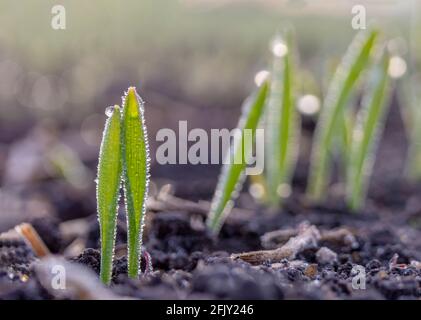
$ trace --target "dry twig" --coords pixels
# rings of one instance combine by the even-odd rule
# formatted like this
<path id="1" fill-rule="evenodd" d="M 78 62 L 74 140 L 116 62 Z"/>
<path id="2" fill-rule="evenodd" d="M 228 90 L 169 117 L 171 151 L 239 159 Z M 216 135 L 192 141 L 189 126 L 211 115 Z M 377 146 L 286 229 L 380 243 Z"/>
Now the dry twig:
<path id="1" fill-rule="evenodd" d="M 345 245 L 354 248 L 359 245 L 353 233 L 349 229 L 341 227 L 341 228 L 329 230 L 320 230 L 321 237 L 320 241 L 334 244 Z M 277 248 L 285 244 L 291 237 L 295 237 L 299 234 L 299 230 L 290 228 L 291 229 L 285 229 L 277 230 L 265 233 L 261 238 L 262 246 L 266 249 L 272 249 Z"/>
<path id="2" fill-rule="evenodd" d="M 305 223 L 300 225 L 298 235 L 289 239 L 288 242 L 278 249 L 270 250 L 265 250 L 249 252 L 237 254 L 234 254 L 230 257 L 235 260 L 240 259 L 251 264 L 261 264 L 268 261 L 271 262 L 278 262 L 284 259 L 293 260 L 298 253 L 310 248 L 316 248 L 321 236 L 318 229 L 315 226 Z"/>
<path id="3" fill-rule="evenodd" d="M 15 226 L 15 230 L 21 235 L 30 246 L 36 255 L 40 258 L 47 256 L 51 254 L 49 250 L 37 232 L 30 223 L 23 223 L 22 224 Z"/>

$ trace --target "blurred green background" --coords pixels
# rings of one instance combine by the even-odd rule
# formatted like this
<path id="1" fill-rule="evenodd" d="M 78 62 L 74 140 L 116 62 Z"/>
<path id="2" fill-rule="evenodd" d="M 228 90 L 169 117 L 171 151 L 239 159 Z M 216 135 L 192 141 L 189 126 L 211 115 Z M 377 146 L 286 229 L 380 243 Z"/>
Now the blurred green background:
<path id="1" fill-rule="evenodd" d="M 108 105 L 119 101 L 115 98 L 130 84 L 138 86 L 146 97 L 161 94 L 166 98 L 198 106 L 236 107 L 237 102 L 252 88 L 253 73 L 267 65 L 268 43 L 275 33 L 287 26 L 293 26 L 296 32 L 301 63 L 315 74 L 317 80 L 326 73 L 326 62 L 342 54 L 355 32 L 351 27 L 351 7 L 356 4 L 364 4 L 367 9 L 367 20 L 380 24 L 388 36 L 410 37 L 411 23 L 415 1 L 407 0 L 336 1 L 328 0 L 245 1 L 203 0 L 164 1 L 160 0 L 124 1 L 36 1 L 12 1 L 0 0 L 0 88 L 1 120 L 20 122 L 27 116 L 55 117 L 65 122 L 78 122 L 94 111 L 100 111 Z M 52 30 L 51 25 L 51 8 L 56 4 L 62 4 L 66 9 L 66 30 Z"/>
<path id="2" fill-rule="evenodd" d="M 0 0 L 0 184 L 7 189 L 59 176 L 93 195 L 94 191 L 93 179 L 105 115 L 106 106 L 118 103 L 123 92 L 130 85 L 135 85 L 146 102 L 146 114 L 153 154 L 156 146 L 155 135 L 159 128 L 177 128 L 178 120 L 189 120 L 189 128 L 232 128 L 236 125 L 242 101 L 254 87 L 254 74 L 270 64 L 269 44 L 274 35 L 286 27 L 292 27 L 295 31 L 302 77 L 309 81 L 298 84 L 299 94 L 309 91 L 321 97 L 331 72 L 356 32 L 351 26 L 352 7 L 357 4 L 365 5 L 368 22 L 377 23 L 386 38 L 403 38 L 403 54 L 411 66 L 416 66 L 419 55 L 419 6 L 417 0 L 341 0 L 269 0 L 265 1 L 215 0 L 160 0 L 92 1 L 72 0 L 64 1 Z M 66 10 L 66 30 L 54 30 L 51 26 L 52 6 L 62 4 Z M 174 172 L 174 168 L 165 168 L 162 174 Z M 212 174 L 213 182 L 217 173 L 217 167 Z"/>

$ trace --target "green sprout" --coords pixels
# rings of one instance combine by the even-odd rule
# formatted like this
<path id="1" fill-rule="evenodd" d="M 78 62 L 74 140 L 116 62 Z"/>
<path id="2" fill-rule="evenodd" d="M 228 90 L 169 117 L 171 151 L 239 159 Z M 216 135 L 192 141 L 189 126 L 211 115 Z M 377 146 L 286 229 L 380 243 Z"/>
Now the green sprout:
<path id="1" fill-rule="evenodd" d="M 121 131 L 122 135 L 123 163 L 123 175 L 124 191 L 128 225 L 128 273 L 131 278 L 138 277 L 140 270 L 140 264 L 141 246 L 145 213 L 146 211 L 146 201 L 148 193 L 149 173 L 149 150 L 144 115 L 143 102 L 136 92 L 134 87 L 128 89 L 127 93 L 123 100 L 122 121 L 122 127 Z"/>
<path id="2" fill-rule="evenodd" d="M 111 280 L 115 241 L 116 223 L 121 182 L 123 181 L 128 227 L 128 275 L 132 278 L 138 277 L 140 270 L 141 244 L 144 218 L 146 209 L 146 201 L 148 192 L 149 174 L 149 150 L 144 115 L 143 102 L 136 92 L 135 88 L 130 87 L 123 99 L 123 107 L 121 111 L 119 106 L 109 107 L 106 112 L 108 118 L 106 123 L 100 150 L 97 181 L 97 197 L 98 215 L 100 227 L 101 251 L 101 265 L 100 278 L 103 283 L 109 284 Z"/>
<path id="3" fill-rule="evenodd" d="M 368 82 L 368 86 L 362 101 L 362 106 L 357 115 L 352 135 L 347 166 L 346 188 L 347 202 L 351 210 L 356 210 L 360 209 L 363 203 L 368 183 L 368 179 L 371 172 L 374 159 L 375 150 L 377 146 L 378 138 L 382 131 L 388 106 L 387 99 L 389 95 L 389 77 L 388 73 L 390 60 L 389 53 L 385 50 L 382 55 L 379 63 L 373 66 Z"/>
<path id="4" fill-rule="evenodd" d="M 244 180 L 244 171 L 246 166 L 246 162 L 252 151 L 251 144 L 245 142 L 246 135 L 244 134 L 246 129 L 252 130 L 254 136 L 261 117 L 262 116 L 269 87 L 269 83 L 266 79 L 261 85 L 257 93 L 253 95 L 245 101 L 237 129 L 240 129 L 240 134 L 235 136 L 234 141 L 227 155 L 230 161 L 224 163 L 213 198 L 207 220 L 207 225 L 214 234 L 218 233 L 226 217 L 232 209 L 234 201 L 238 194 Z"/>
<path id="5" fill-rule="evenodd" d="M 337 68 L 334 76 L 330 83 L 317 126 L 315 134 L 315 140 L 312 147 L 311 164 L 308 186 L 308 193 L 311 198 L 316 201 L 321 201 L 326 193 L 327 186 L 329 181 L 331 160 L 330 156 L 337 133 L 344 135 L 343 128 L 349 125 L 344 125 L 345 106 L 349 101 L 352 92 L 361 74 L 365 69 L 370 61 L 370 57 L 373 50 L 376 39 L 378 35 L 377 31 L 373 30 L 369 32 L 362 32 L 357 35 L 349 47 L 338 68 Z M 349 137 L 343 136 L 344 142 L 349 141 Z"/>
<path id="6" fill-rule="evenodd" d="M 421 144 L 418 139 L 421 135 L 421 94 L 419 89 L 421 86 L 419 75 L 406 76 L 398 87 L 398 96 L 400 104 L 400 108 L 406 131 L 408 137 L 409 147 L 405 167 L 405 174 L 407 178 L 413 181 L 421 180 Z"/>
<path id="7" fill-rule="evenodd" d="M 286 41 L 277 38 L 273 43 L 272 48 L 274 58 L 271 76 L 271 84 L 265 114 L 264 126 L 265 132 L 265 159 L 266 163 L 265 170 L 265 176 L 267 195 L 267 200 L 272 207 L 277 207 L 280 203 L 281 198 L 283 193 L 282 190 L 289 187 L 298 152 L 297 141 L 299 126 L 293 93 L 292 42 L 292 36 L 288 32 L 285 37 Z"/>
<path id="8" fill-rule="evenodd" d="M 114 252 L 117 212 L 121 179 L 121 124 L 120 109 L 117 105 L 106 110 L 109 117 L 106 121 L 103 137 L 100 149 L 97 183 L 97 206 L 100 228 L 101 250 L 101 266 L 100 277 L 103 283 L 109 284 L 111 280 L 112 270 L 112 264 Z"/>

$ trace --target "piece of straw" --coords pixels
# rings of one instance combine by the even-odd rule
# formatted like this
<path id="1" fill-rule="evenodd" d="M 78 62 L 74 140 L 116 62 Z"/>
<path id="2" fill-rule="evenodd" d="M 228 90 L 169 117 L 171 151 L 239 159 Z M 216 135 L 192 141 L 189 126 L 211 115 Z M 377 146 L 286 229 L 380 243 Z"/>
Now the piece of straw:
<path id="1" fill-rule="evenodd" d="M 30 245 L 35 254 L 40 258 L 44 257 L 51 254 L 49 250 L 37 232 L 30 223 L 22 223 L 22 224 L 15 226 L 15 230 L 24 238 L 28 245 Z"/>

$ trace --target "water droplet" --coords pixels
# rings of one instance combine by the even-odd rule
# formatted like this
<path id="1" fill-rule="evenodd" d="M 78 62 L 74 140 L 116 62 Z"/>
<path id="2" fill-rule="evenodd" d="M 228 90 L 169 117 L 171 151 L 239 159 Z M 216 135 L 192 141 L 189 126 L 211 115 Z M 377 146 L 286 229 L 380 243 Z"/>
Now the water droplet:
<path id="1" fill-rule="evenodd" d="M 254 183 L 250 185 L 249 189 L 249 193 L 256 199 L 260 199 L 264 196 L 265 192 L 264 188 L 261 184 L 257 183 Z"/>
<path id="2" fill-rule="evenodd" d="M 288 47 L 284 41 L 280 38 L 276 38 L 272 43 L 272 48 L 271 46 L 272 52 L 276 57 L 281 57 L 285 56 L 288 52 Z"/>
<path id="3" fill-rule="evenodd" d="M 399 56 L 394 56 L 390 58 L 390 61 L 388 71 L 389 76 L 396 79 L 401 77 L 405 74 L 407 69 L 407 65 L 404 59 Z"/>
<path id="4" fill-rule="evenodd" d="M 115 108 L 113 107 L 115 106 L 110 106 L 105 109 L 105 113 L 107 117 L 111 117 L 113 113 Z"/>
<path id="5" fill-rule="evenodd" d="M 258 72 L 257 72 L 254 78 L 255 83 L 259 88 L 262 85 L 265 80 L 269 77 L 270 73 L 266 70 L 262 70 Z"/>
<path id="6" fill-rule="evenodd" d="M 297 108 L 301 114 L 308 115 L 313 115 L 319 111 L 320 109 L 320 102 L 319 98 L 315 96 L 310 94 L 303 95 L 305 96 L 300 97 L 297 104 Z"/>

